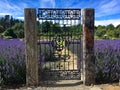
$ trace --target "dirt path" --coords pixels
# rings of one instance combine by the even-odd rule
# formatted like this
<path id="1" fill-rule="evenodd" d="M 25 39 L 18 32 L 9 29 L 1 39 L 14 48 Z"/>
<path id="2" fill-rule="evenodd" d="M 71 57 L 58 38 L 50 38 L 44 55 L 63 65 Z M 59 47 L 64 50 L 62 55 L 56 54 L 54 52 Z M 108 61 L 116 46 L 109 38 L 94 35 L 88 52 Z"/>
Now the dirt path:
<path id="1" fill-rule="evenodd" d="M 22 86 L 18 87 L 9 87 L 2 89 L 0 89 L 1 90 L 120 90 L 120 86 L 117 82 L 117 84 L 103 84 L 91 86 L 87 86 L 83 85 L 80 81 L 76 80 L 63 80 L 61 81 L 60 81 L 55 84 L 48 85 L 44 85 L 36 87 L 32 86 L 34 87 L 26 87 L 24 86 L 20 87 Z"/>
<path id="2" fill-rule="evenodd" d="M 42 86 L 36 87 L 21 87 L 13 89 L 9 89 L 7 88 L 8 89 L 3 88 L 5 89 L 0 89 L 1 90 L 120 90 L 120 86 L 107 85 L 103 86 L 105 85 L 101 86 L 88 86 L 81 85 L 77 86 L 71 86 L 57 87 L 40 87 Z"/>
<path id="3" fill-rule="evenodd" d="M 100 86 L 96 85 L 98 86 L 94 85 L 96 86 L 89 86 L 80 85 L 76 86 L 70 86 L 56 87 L 40 87 L 42 86 L 36 87 L 21 87 L 13 89 L 7 89 L 9 88 L 5 89 L 0 89 L 1 90 L 120 90 L 120 86 L 106 85 Z"/>
<path id="4" fill-rule="evenodd" d="M 103 90 L 120 90 L 120 85 L 117 83 L 113 83 L 115 84 L 106 84 L 96 85 L 96 86 L 101 88 Z"/>

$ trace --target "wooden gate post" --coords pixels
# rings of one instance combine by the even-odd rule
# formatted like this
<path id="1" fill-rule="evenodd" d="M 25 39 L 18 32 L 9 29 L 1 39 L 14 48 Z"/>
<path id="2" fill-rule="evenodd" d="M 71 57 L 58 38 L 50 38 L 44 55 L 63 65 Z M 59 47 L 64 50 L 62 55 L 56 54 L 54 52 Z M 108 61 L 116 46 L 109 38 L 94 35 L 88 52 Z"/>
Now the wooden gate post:
<path id="1" fill-rule="evenodd" d="M 83 78 L 82 76 L 83 80 L 83 82 L 86 86 L 87 85 L 95 84 L 95 66 L 94 51 L 94 9 L 88 8 L 84 9 L 82 11 L 82 15 L 83 31 Z"/>
<path id="2" fill-rule="evenodd" d="M 38 60 L 37 45 L 37 30 L 36 15 L 36 9 L 29 8 L 25 8 L 27 9 L 24 9 L 24 16 L 25 20 L 24 24 L 25 32 L 25 43 L 26 59 L 26 84 L 29 86 L 34 85 L 38 85 Z"/>

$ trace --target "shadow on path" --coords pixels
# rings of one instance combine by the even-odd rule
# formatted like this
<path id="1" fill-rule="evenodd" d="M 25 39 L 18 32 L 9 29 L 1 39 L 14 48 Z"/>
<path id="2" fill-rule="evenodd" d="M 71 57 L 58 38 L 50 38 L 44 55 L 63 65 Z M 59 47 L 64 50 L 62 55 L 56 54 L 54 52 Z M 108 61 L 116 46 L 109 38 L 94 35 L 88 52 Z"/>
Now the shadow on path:
<path id="1" fill-rule="evenodd" d="M 47 87 L 63 87 L 76 86 L 83 84 L 83 81 L 79 80 L 65 80 L 53 81 L 54 80 L 50 81 L 51 80 L 47 81 L 42 81 L 40 82 L 40 86 Z"/>

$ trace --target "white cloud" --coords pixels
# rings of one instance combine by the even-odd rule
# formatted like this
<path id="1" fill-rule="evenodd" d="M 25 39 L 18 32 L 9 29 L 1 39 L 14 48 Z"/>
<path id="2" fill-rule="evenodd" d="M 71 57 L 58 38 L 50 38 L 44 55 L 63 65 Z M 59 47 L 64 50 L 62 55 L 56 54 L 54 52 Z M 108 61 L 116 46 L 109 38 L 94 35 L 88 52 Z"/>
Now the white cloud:
<path id="1" fill-rule="evenodd" d="M 10 2 L 7 0 L 0 0 L 0 16 L 8 15 L 12 15 L 14 18 L 22 16 L 24 13 L 24 7 L 27 5 L 24 3 L 18 3 L 16 4 L 12 2 Z"/>
<path id="2" fill-rule="evenodd" d="M 0 16 L 11 15 L 13 14 L 10 13 L 0 13 Z"/>
<path id="3" fill-rule="evenodd" d="M 96 11 L 96 17 L 99 17 L 109 15 L 118 14 L 120 10 L 120 2 L 118 0 L 114 0 L 108 1 L 110 0 L 106 1 L 102 0 L 104 1 L 100 2 L 101 3 L 97 6 Z"/>
<path id="4" fill-rule="evenodd" d="M 24 17 L 16 17 L 17 19 L 24 20 Z"/>
<path id="5" fill-rule="evenodd" d="M 49 8 L 47 7 L 51 8 L 55 8 L 55 4 L 56 6 L 55 1 L 56 0 L 39 0 L 40 2 L 40 7 L 45 8 Z"/>
<path id="6" fill-rule="evenodd" d="M 96 20 L 95 23 L 96 26 L 101 25 L 105 25 L 114 24 L 112 25 L 116 26 L 120 24 L 120 19 L 112 19 L 110 20 Z"/>

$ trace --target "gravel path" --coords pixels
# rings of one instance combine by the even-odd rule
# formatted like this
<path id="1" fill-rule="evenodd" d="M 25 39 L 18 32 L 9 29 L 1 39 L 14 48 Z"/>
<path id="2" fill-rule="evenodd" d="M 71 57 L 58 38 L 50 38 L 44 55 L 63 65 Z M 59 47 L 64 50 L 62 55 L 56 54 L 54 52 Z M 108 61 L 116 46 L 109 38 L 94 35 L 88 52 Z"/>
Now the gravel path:
<path id="1" fill-rule="evenodd" d="M 41 86 L 35 87 L 28 87 L 24 86 L 16 87 L 13 89 L 13 86 L 12 89 L 10 89 L 10 87 L 7 88 L 9 89 L 4 88 L 6 89 L 1 89 L 4 90 L 103 90 L 98 87 L 94 86 L 86 86 L 82 84 L 82 81 L 76 80 L 63 80 L 61 81 L 60 81 L 53 83 L 52 84 L 47 82 L 47 83 L 46 85 L 44 81 L 44 85 L 42 82 Z"/>
<path id="2" fill-rule="evenodd" d="M 87 86 L 83 85 L 81 81 L 75 80 L 64 80 L 51 84 L 52 83 L 42 84 L 44 85 L 40 84 L 42 85 L 37 87 L 32 86 L 34 87 L 30 86 L 32 87 L 26 87 L 25 85 L 16 87 L 17 86 L 12 87 L 2 88 L 0 88 L 0 90 L 120 90 L 120 85 L 118 83 L 110 84 L 103 84 L 91 86 Z"/>
<path id="3" fill-rule="evenodd" d="M 56 87 L 40 87 L 42 86 L 36 87 L 21 87 L 13 89 L 0 89 L 1 90 L 120 90 L 120 86 L 106 85 L 100 86 L 102 85 L 98 86 L 98 85 L 93 86 L 89 86 L 79 85 L 77 86 L 70 86 Z"/>
<path id="4" fill-rule="evenodd" d="M 98 89 L 98 87 L 95 87 L 94 88 L 91 86 L 88 87 L 89 86 L 79 85 L 79 86 L 68 86 L 68 87 L 41 87 L 39 86 L 39 87 L 21 87 L 21 88 L 16 88 L 16 89 L 2 89 L 2 90 L 102 90 L 102 89 Z M 97 89 L 96 89 L 97 88 Z"/>

